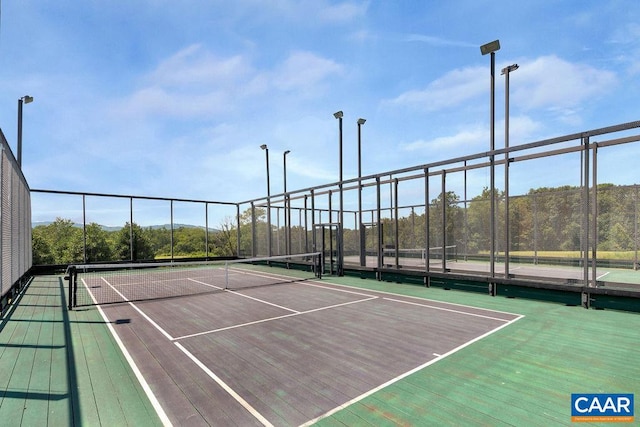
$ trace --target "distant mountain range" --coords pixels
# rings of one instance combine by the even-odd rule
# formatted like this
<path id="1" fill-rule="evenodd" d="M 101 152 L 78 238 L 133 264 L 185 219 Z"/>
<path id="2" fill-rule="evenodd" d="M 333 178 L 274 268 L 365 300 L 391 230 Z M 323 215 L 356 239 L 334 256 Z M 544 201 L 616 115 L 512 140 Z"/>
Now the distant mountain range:
<path id="1" fill-rule="evenodd" d="M 174 230 L 180 228 L 193 228 L 204 229 L 205 227 L 193 225 L 185 224 L 173 224 Z M 164 228 L 168 230 L 171 229 L 171 224 L 161 224 L 163 225 L 140 226 L 143 228 L 160 229 Z M 122 230 L 122 226 L 110 226 L 100 225 L 101 229 L 110 232 Z M 47 226 L 53 223 L 52 221 L 44 221 L 40 222 L 32 222 L 32 228 L 39 226 Z M 73 223 L 74 227 L 83 228 L 83 224 L 77 223 Z M 217 232 L 221 230 L 213 228 L 209 228 L 209 232 Z"/>

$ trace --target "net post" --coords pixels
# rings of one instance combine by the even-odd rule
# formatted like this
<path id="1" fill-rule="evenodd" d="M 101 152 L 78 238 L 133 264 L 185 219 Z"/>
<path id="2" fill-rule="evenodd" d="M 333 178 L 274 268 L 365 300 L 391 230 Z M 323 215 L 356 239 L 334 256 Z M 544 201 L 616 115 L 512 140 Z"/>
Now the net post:
<path id="1" fill-rule="evenodd" d="M 74 307 L 77 306 L 77 301 L 78 281 L 78 272 L 76 267 L 74 265 L 73 272 L 73 303 Z"/>
<path id="2" fill-rule="evenodd" d="M 68 286 L 68 310 L 73 310 L 73 306 L 75 305 L 75 295 L 74 288 L 75 288 L 74 284 L 77 279 L 77 270 L 75 266 L 68 266 L 64 278 L 66 280 L 69 282 Z"/>
<path id="3" fill-rule="evenodd" d="M 224 266 L 225 272 L 225 290 L 229 290 L 229 262 L 227 261 L 225 261 L 225 268 Z"/>
<path id="4" fill-rule="evenodd" d="M 322 254 L 317 252 L 314 256 L 315 260 L 314 263 L 314 267 L 316 271 L 316 275 L 318 279 L 322 279 L 322 264 L 321 266 L 322 258 L 321 259 Z"/>

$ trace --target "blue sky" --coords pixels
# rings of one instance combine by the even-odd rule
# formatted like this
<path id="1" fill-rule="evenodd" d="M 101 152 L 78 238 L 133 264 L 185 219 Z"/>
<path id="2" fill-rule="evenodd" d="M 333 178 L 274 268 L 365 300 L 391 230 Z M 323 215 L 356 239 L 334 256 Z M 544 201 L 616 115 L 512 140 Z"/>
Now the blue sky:
<path id="1" fill-rule="evenodd" d="M 499 38 L 502 47 L 496 56 L 496 141 L 502 140 L 504 86 L 498 70 L 515 62 L 521 67 L 511 75 L 511 145 L 640 119 L 640 4 L 636 1 L 470 1 L 186 0 L 80 1 L 70 0 L 6 0 L 1 4 L 0 49 L 0 126 L 13 148 L 16 143 L 16 100 L 27 93 L 36 99 L 24 107 L 23 170 L 31 188 L 230 201 L 240 201 L 265 196 L 265 156 L 259 145 L 269 145 L 272 193 L 282 192 L 282 152 L 292 150 L 287 157 L 288 189 L 305 188 L 338 180 L 338 128 L 333 112 L 344 110 L 344 177 L 357 176 L 357 119 L 363 116 L 363 171 L 365 175 L 486 151 L 489 139 L 489 57 L 480 55 L 480 45 Z M 631 164 L 619 168 L 622 183 L 640 182 Z"/>

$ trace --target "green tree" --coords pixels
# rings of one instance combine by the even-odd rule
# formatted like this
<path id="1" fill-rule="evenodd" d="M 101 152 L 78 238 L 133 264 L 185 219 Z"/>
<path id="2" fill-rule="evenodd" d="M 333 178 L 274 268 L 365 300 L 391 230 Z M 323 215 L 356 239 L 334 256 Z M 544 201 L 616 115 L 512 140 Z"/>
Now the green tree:
<path id="1" fill-rule="evenodd" d="M 36 265 L 46 265 L 55 263 L 55 257 L 52 251 L 49 235 L 49 231 L 47 226 L 42 225 L 35 227 L 32 231 L 32 242 L 33 264 Z"/>
<path id="2" fill-rule="evenodd" d="M 203 256 L 205 253 L 205 232 L 204 228 L 190 227 L 180 227 L 174 231 L 174 255 L 187 256 Z"/>
<path id="3" fill-rule="evenodd" d="M 166 228 L 167 227 L 157 228 L 147 227 L 144 231 L 146 237 L 151 247 L 153 253 L 157 256 L 169 256 L 171 253 L 171 230 Z"/>
<path id="4" fill-rule="evenodd" d="M 113 250 L 109 240 L 109 233 L 103 229 L 98 223 L 91 223 L 86 226 L 86 262 L 91 262 L 108 261 L 113 259 Z"/>
<path id="5" fill-rule="evenodd" d="M 115 255 L 117 256 L 119 260 L 130 260 L 134 261 L 141 260 L 149 260 L 154 258 L 154 254 L 153 249 L 143 229 L 138 225 L 134 223 L 131 225 L 127 222 L 123 228 L 118 233 L 116 239 Z M 131 238 L 133 233 L 133 243 Z"/>
<path id="6" fill-rule="evenodd" d="M 437 198 L 432 200 L 429 208 L 430 228 L 430 238 L 429 247 L 438 247 L 443 246 L 443 223 L 442 219 L 443 205 L 444 204 L 445 221 L 444 228 L 447 246 L 456 244 L 462 241 L 463 230 L 456 225 L 462 225 L 463 211 L 458 205 L 460 198 L 454 191 L 447 191 L 443 196 L 442 192 Z"/>
<path id="7" fill-rule="evenodd" d="M 229 217 L 225 217 L 220 224 L 220 229 L 212 235 L 212 240 L 213 244 L 210 250 L 210 254 L 214 256 L 237 256 L 237 226 L 235 218 Z M 250 237 L 250 223 L 249 225 L 249 235 Z"/>
<path id="8" fill-rule="evenodd" d="M 83 248 L 82 229 L 75 227 L 73 221 L 61 218 L 57 218 L 54 222 L 47 226 L 47 237 L 53 257 L 53 262 L 57 264 L 67 264 L 83 261 Z"/>

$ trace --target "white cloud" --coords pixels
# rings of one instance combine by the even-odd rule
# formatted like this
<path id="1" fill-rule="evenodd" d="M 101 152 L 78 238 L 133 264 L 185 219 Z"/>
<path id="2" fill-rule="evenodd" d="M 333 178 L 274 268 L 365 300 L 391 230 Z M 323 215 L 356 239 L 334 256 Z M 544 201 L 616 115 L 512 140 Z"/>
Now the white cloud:
<path id="1" fill-rule="evenodd" d="M 617 75 L 613 72 L 578 63 L 572 63 L 552 55 L 540 57 L 532 61 L 524 60 L 520 61 L 520 68 L 510 78 L 511 105 L 524 110 L 544 109 L 555 113 L 566 120 L 572 122 L 576 120 L 580 105 L 591 99 L 605 94 L 617 84 Z M 425 89 L 416 89 L 405 92 L 393 99 L 383 101 L 383 105 L 388 106 L 412 108 L 429 112 L 434 112 L 466 105 L 482 96 L 487 96 L 487 67 L 479 66 L 453 70 L 428 84 Z M 503 89 L 498 86 L 497 91 Z"/>
<path id="2" fill-rule="evenodd" d="M 468 67 L 461 69 L 457 69 L 449 72 L 429 84 L 426 89 L 418 90 L 411 90 L 401 94 L 392 100 L 383 101 L 383 105 L 404 106 L 429 111 L 437 111 L 442 109 L 449 108 L 462 104 L 466 101 L 477 96 L 482 93 L 486 92 L 486 68 L 480 67 Z"/>
<path id="3" fill-rule="evenodd" d="M 349 22 L 357 18 L 365 15 L 369 5 L 368 1 L 361 2 L 349 1 L 343 2 L 336 4 L 326 4 L 322 5 L 323 2 L 316 1 L 307 2 L 307 5 L 321 4 L 317 17 L 324 22 Z"/>
<path id="4" fill-rule="evenodd" d="M 179 118 L 198 118 L 209 117 L 238 109 L 248 100 L 263 96 L 267 97 L 275 91 L 296 91 L 297 95 L 313 94 L 322 89 L 331 76 L 339 74 L 343 71 L 343 67 L 334 61 L 306 51 L 297 51 L 292 53 L 280 64 L 271 69 L 257 70 L 251 64 L 248 58 L 240 54 L 225 58 L 219 58 L 200 45 L 192 45 L 174 54 L 162 62 L 142 79 L 142 86 L 124 100 L 117 101 L 112 109 L 117 115 L 141 117 L 155 115 Z"/>
<path id="5" fill-rule="evenodd" d="M 525 143 L 531 141 L 532 138 L 537 138 L 542 137 L 538 134 L 543 128 L 542 124 L 531 117 L 522 115 L 524 116 L 511 116 L 509 122 L 509 137 L 511 145 Z M 497 124 L 500 129 L 504 129 L 504 120 Z M 504 131 L 502 131 L 502 137 L 504 137 Z"/>
<path id="6" fill-rule="evenodd" d="M 477 145 L 481 142 L 486 142 L 488 133 L 485 127 L 478 127 L 472 128 L 467 128 L 453 135 L 439 137 L 429 140 L 420 139 L 407 144 L 402 144 L 401 147 L 404 151 L 420 151 L 431 150 L 438 151 L 445 150 L 450 153 L 463 148 Z M 465 154 L 469 151 L 465 149 Z"/>
<path id="7" fill-rule="evenodd" d="M 410 42 L 413 41 L 421 42 L 435 46 L 449 46 L 462 47 L 477 48 L 477 44 L 472 44 L 467 42 L 463 42 L 439 37 L 420 34 L 408 34 L 405 39 Z"/>
<path id="8" fill-rule="evenodd" d="M 279 89 L 287 91 L 296 90 L 301 90 L 306 91 L 311 89 L 327 80 L 330 76 L 342 73 L 342 66 L 331 60 L 320 57 L 310 52 L 302 52 L 298 51 L 291 54 L 278 68 L 273 75 L 273 84 Z"/>
<path id="9" fill-rule="evenodd" d="M 400 147 L 403 151 L 414 152 L 426 151 L 431 152 L 441 152 L 445 154 L 449 157 L 473 153 L 480 151 L 480 147 L 486 147 L 489 140 L 489 130 L 487 126 L 481 125 L 469 126 L 452 135 L 442 136 L 427 140 L 423 139 L 419 139 L 405 144 L 401 144 Z M 515 117 L 510 117 L 509 126 L 509 133 L 511 145 L 529 142 L 542 128 L 541 123 L 537 122 L 529 116 L 519 116 Z M 502 147 L 504 139 L 504 120 L 500 120 L 496 122 L 496 147 Z"/>
<path id="10" fill-rule="evenodd" d="M 160 63 L 147 79 L 158 85 L 174 87 L 183 87 L 191 84 L 196 86 L 209 85 L 218 85 L 232 83 L 244 78 L 252 72 L 251 67 L 246 58 L 241 55 L 235 55 L 228 58 L 218 58 L 199 44 L 194 44 L 178 52 Z"/>
<path id="11" fill-rule="evenodd" d="M 617 79 L 615 73 L 579 63 L 572 63 L 552 55 L 540 57 L 533 61 L 522 64 L 520 68 L 511 79 L 512 98 L 520 108 L 531 109 L 541 108 L 557 110 L 569 110 L 592 98 L 606 93 L 616 85 Z"/>
<path id="12" fill-rule="evenodd" d="M 258 15 L 263 19 L 267 18 L 280 22 L 284 21 L 300 23 L 309 26 L 316 26 L 324 24 L 345 24 L 366 15 L 370 1 L 351 1 L 333 2 L 325 0 L 237 0 L 229 3 L 235 8 L 239 7 L 243 14 L 253 19 Z"/>

